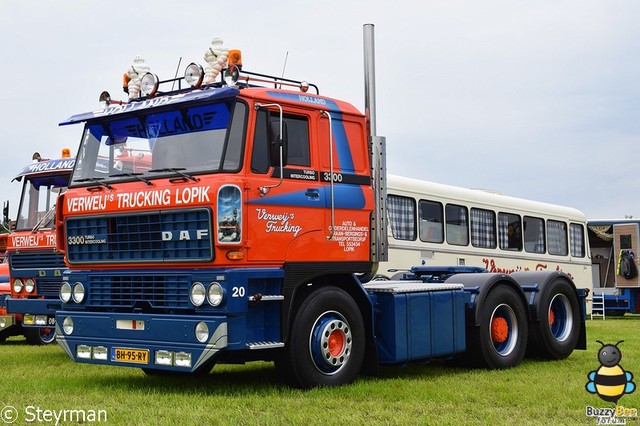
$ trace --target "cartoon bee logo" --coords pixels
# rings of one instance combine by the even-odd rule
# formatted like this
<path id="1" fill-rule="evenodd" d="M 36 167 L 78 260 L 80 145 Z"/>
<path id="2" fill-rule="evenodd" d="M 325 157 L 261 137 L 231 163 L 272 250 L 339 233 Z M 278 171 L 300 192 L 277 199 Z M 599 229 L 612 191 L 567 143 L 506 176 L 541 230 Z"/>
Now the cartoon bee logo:
<path id="1" fill-rule="evenodd" d="M 598 359 L 601 365 L 597 370 L 589 372 L 587 376 L 589 380 L 586 384 L 585 387 L 588 392 L 597 394 L 603 400 L 617 404 L 617 402 L 623 395 L 633 393 L 636 387 L 633 381 L 633 373 L 624 370 L 620 364 L 623 355 L 617 346 L 624 341 L 618 341 L 615 345 L 609 344 L 605 344 L 600 340 L 596 341 L 602 345 L 598 352 Z"/>

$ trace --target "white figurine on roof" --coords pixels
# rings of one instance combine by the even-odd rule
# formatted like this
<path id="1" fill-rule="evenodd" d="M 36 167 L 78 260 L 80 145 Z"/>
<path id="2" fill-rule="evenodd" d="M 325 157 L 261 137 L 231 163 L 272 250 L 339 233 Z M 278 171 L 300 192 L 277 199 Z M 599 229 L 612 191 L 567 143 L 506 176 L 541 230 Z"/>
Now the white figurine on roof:
<path id="1" fill-rule="evenodd" d="M 211 43 L 211 47 L 204 53 L 204 58 L 207 64 L 204 69 L 205 73 L 203 83 L 206 84 L 210 84 L 214 82 L 222 69 L 226 66 L 227 62 L 229 49 L 223 46 L 223 40 L 216 37 Z"/>
<path id="2" fill-rule="evenodd" d="M 140 95 L 140 81 L 142 77 L 146 73 L 150 71 L 150 67 L 146 64 L 144 59 L 138 54 L 134 59 L 133 64 L 127 71 L 127 75 L 129 78 L 128 86 L 128 91 L 129 99 L 137 99 Z"/>

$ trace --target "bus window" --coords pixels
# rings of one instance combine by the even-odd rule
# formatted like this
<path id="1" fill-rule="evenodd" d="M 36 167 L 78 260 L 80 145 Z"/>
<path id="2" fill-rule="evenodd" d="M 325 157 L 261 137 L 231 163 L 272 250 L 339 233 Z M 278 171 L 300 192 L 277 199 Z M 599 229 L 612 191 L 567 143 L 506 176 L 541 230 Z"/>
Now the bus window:
<path id="1" fill-rule="evenodd" d="M 584 229 L 582 225 L 572 223 L 570 226 L 570 240 L 571 256 L 576 257 L 585 257 L 584 233 Z"/>
<path id="2" fill-rule="evenodd" d="M 416 240 L 415 209 L 415 202 L 412 198 L 390 195 L 387 198 L 387 205 L 389 217 L 393 238 L 400 240 Z"/>
<path id="3" fill-rule="evenodd" d="M 545 244 L 544 223 L 543 219 L 534 217 L 524 216 L 523 222 L 524 230 L 524 243 L 525 251 L 533 253 L 546 253 Z"/>
<path id="4" fill-rule="evenodd" d="M 419 203 L 419 232 L 421 241 L 438 243 L 442 243 L 444 240 L 443 215 L 443 207 L 441 203 L 421 200 Z"/>
<path id="5" fill-rule="evenodd" d="M 565 222 L 552 220 L 548 220 L 547 223 L 548 248 L 549 254 L 566 256 L 568 254 L 567 233 L 567 227 Z"/>
<path id="6" fill-rule="evenodd" d="M 496 248 L 496 227 L 495 212 L 488 210 L 475 208 L 471 208 L 471 242 L 474 247 L 489 248 Z"/>
<path id="7" fill-rule="evenodd" d="M 467 208 L 463 206 L 447 204 L 445 209 L 446 227 L 446 235 L 447 243 L 454 245 L 468 245 L 469 238 L 468 235 Z"/>
<path id="8" fill-rule="evenodd" d="M 520 216 L 515 214 L 505 213 L 498 213 L 498 225 L 499 245 L 502 250 L 518 251 L 522 251 L 522 229 Z"/>

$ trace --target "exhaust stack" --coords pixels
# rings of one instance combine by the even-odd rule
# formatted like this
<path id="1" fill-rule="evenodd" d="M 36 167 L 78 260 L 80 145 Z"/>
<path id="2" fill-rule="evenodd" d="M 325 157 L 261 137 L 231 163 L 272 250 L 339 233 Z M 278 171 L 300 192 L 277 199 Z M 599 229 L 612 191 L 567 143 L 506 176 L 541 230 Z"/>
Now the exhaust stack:
<path id="1" fill-rule="evenodd" d="M 363 29 L 364 45 L 365 106 L 365 113 L 369 121 L 370 131 L 369 140 L 371 160 L 372 183 L 374 191 L 375 206 L 371 221 L 371 260 L 374 264 L 371 277 L 375 277 L 378 267 L 378 262 L 388 261 L 388 249 L 386 205 L 387 192 L 386 177 L 386 139 L 377 135 L 376 122 L 375 67 L 374 24 L 365 24 Z"/>

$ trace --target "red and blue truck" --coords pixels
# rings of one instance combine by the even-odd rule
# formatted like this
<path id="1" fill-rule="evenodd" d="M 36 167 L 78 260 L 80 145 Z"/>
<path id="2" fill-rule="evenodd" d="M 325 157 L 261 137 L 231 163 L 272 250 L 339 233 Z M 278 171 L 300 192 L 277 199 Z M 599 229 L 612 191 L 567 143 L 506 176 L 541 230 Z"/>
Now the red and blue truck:
<path id="1" fill-rule="evenodd" d="M 365 25 L 365 114 L 349 103 L 321 95 L 314 84 L 246 71 L 239 51 L 226 49 L 217 38 L 205 56 L 207 68 L 191 63 L 182 77 L 161 82 L 138 57 L 125 76 L 128 102 L 113 102 L 108 92 L 100 95 L 105 108 L 72 116 L 60 125 L 85 124 L 68 191 L 58 198 L 56 217 L 57 246 L 68 266 L 60 289 L 61 309 L 56 312 L 57 341 L 76 362 L 143 368 L 146 373 L 206 373 L 217 363 L 242 363 L 255 360 L 273 360 L 284 381 L 296 387 L 333 386 L 352 382 L 360 372 L 375 372 L 380 364 L 398 364 L 434 358 L 460 358 L 469 364 L 491 368 L 505 368 L 518 365 L 527 353 L 558 360 L 586 347 L 584 292 L 563 272 L 488 273 L 480 268 L 415 267 L 399 280 L 373 281 L 378 263 L 387 259 L 385 138 L 376 135 L 373 36 L 373 25 Z"/>
<path id="2" fill-rule="evenodd" d="M 58 195 L 66 190 L 75 162 L 69 155 L 68 150 L 63 150 L 63 155 L 56 159 L 43 159 L 38 155 L 34 155 L 35 161 L 24 167 L 13 180 L 23 183 L 14 231 L 7 237 L 7 246 L 6 255 L 10 279 L 10 296 L 6 300 L 6 311 L 14 316 L 19 334 L 24 334 L 29 344 L 49 344 L 55 340 L 55 311 L 62 306 L 59 299 L 59 290 L 62 283 L 62 273 L 66 268 L 63 255 L 56 250 L 55 215 L 54 205 Z"/>

